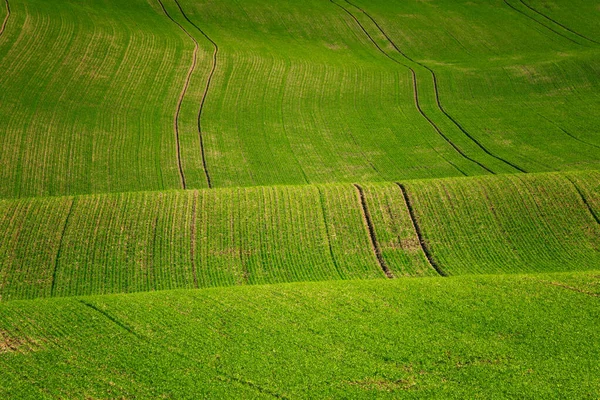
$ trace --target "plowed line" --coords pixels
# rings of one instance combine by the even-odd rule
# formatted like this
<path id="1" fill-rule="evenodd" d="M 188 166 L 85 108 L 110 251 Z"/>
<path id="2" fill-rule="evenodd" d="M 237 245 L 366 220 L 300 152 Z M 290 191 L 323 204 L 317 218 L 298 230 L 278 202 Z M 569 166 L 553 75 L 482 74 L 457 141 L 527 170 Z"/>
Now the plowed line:
<path id="1" fill-rule="evenodd" d="M 343 0 L 347 3 L 359 10 L 374 23 L 380 32 L 400 55 L 406 59 L 426 69 L 432 76 L 434 87 L 434 91 L 437 107 L 454 125 L 483 151 L 490 156 L 516 169 L 521 172 L 526 173 L 526 171 L 512 163 L 494 154 L 490 151 L 473 136 L 446 111 L 441 104 L 436 73 L 431 68 L 424 64 L 413 59 L 403 52 L 372 16 L 363 9 L 348 0 Z M 476 163 L 489 172 L 495 174 L 482 164 L 463 155 L 466 158 Z M 409 67 L 413 73 L 415 72 Z M 451 143 L 453 147 L 456 147 Z"/>
<path id="2" fill-rule="evenodd" d="M 580 46 L 581 46 L 581 44 L 566 36 L 546 25 L 542 23 L 526 13 L 518 9 L 511 4 L 506 0 L 503 0 L 505 4 L 515 11 L 521 14 L 545 28 L 562 37 Z"/>
<path id="3" fill-rule="evenodd" d="M 5 0 L 7 12 L 7 14 L 0 29 L 0 38 L 4 32 L 7 25 L 9 19 L 11 15 L 11 12 L 9 2 L 8 0 Z"/>
<path id="4" fill-rule="evenodd" d="M 174 0 L 185 19 L 195 28 L 211 43 L 214 48 L 213 55 L 212 66 L 202 97 L 197 120 L 199 139 L 201 150 L 202 161 L 208 187 L 212 189 L 212 182 L 207 167 L 203 137 L 201 120 L 206 100 L 214 75 L 217 65 L 217 59 L 219 48 L 215 41 L 211 39 L 208 35 L 193 22 L 190 20 L 178 1 Z"/>
<path id="5" fill-rule="evenodd" d="M 79 300 L 80 303 L 89 308 L 100 314 L 109 320 L 113 323 L 139 339 L 144 341 L 148 341 L 146 339 L 136 333 L 134 330 L 106 312 L 100 309 L 94 305 L 83 300 Z"/>
<path id="6" fill-rule="evenodd" d="M 416 215 L 409 196 L 406 189 L 403 184 L 396 183 L 400 189 L 403 195 L 405 202 L 407 206 L 414 230 L 418 238 L 421 248 L 427 259 L 432 268 L 435 269 L 440 276 L 447 277 L 448 275 L 438 264 L 434 259 L 432 254 L 425 240 L 419 225 L 417 221 Z"/>
<path id="7" fill-rule="evenodd" d="M 199 192 L 197 190 L 194 194 L 193 201 L 192 215 L 191 228 L 190 237 L 191 235 L 191 246 L 190 250 L 192 271 L 193 276 L 194 286 L 197 289 L 199 286 L 198 285 L 196 265 L 196 243 L 197 229 L 196 225 L 197 211 L 197 205 Z"/>
<path id="8" fill-rule="evenodd" d="M 600 42 L 594 40 L 585 36 L 573 30 L 557 21 L 545 14 L 539 11 L 528 4 L 524 1 L 520 0 L 520 2 L 532 11 L 536 13 L 557 25 L 570 32 L 584 39 L 592 42 L 598 44 L 600 44 Z"/>
<path id="9" fill-rule="evenodd" d="M 176 149 L 179 172 L 183 190 L 187 188 L 186 181 L 181 159 L 181 154 L 179 132 L 179 118 L 183 101 L 189 86 L 191 78 L 197 63 L 197 55 L 199 46 L 196 40 L 183 26 L 173 19 L 166 9 L 162 1 L 163 0 L 157 0 L 166 16 L 182 30 L 194 43 L 194 48 L 192 64 L 189 68 L 184 86 L 178 100 L 174 121 L 174 125 L 176 140 Z"/>
<path id="10" fill-rule="evenodd" d="M 320 203 L 322 211 L 323 221 L 324 221 L 327 239 L 327 242 L 331 259 L 340 277 L 342 278 L 345 276 L 341 272 L 338 265 L 337 261 L 332 248 L 331 239 L 328 222 L 323 194 L 320 188 L 317 188 L 319 195 Z"/>
<path id="11" fill-rule="evenodd" d="M 388 267 L 382 255 L 381 251 L 375 232 L 374 227 L 368 207 L 366 201 L 362 187 L 357 184 L 354 185 L 358 192 L 362 209 L 363 218 L 367 226 L 370 240 L 372 247 L 381 269 L 384 273 L 389 279 L 393 279 L 394 275 Z"/>
<path id="12" fill-rule="evenodd" d="M 56 256 L 54 264 L 54 268 L 52 278 L 50 297 L 53 297 L 55 292 L 56 280 L 59 263 L 66 231 L 73 211 L 76 200 L 73 198 L 66 218 L 63 227 Z"/>

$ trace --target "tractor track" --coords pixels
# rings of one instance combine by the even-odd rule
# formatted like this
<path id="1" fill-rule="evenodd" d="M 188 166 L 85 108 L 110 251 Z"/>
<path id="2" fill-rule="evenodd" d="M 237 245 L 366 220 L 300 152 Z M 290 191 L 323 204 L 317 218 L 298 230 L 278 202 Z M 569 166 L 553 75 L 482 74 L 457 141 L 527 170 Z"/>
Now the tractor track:
<path id="1" fill-rule="evenodd" d="M 581 44 L 546 25 L 519 9 L 515 7 L 506 0 L 503 0 L 505 4 L 515 11 L 519 13 L 538 24 L 545 28 L 577 45 L 581 46 Z"/>
<path id="2" fill-rule="evenodd" d="M 57 273 L 59 264 L 59 260 L 61 255 L 64 239 L 68 225 L 72 215 L 76 200 L 75 197 L 73 197 L 62 230 L 58 248 L 54 263 L 54 267 L 52 276 L 52 280 L 50 293 L 50 297 L 54 297 L 56 282 Z"/>
<path id="3" fill-rule="evenodd" d="M 199 45 L 196 39 L 178 22 L 169 14 L 161 0 L 157 0 L 166 16 L 184 32 L 194 43 L 193 61 L 188 71 L 185 83 L 179 98 L 174 119 L 174 125 L 176 140 L 176 151 L 180 178 L 183 189 L 187 189 L 185 175 L 182 164 L 181 153 L 179 129 L 179 120 L 182 104 L 190 84 L 191 78 L 197 64 L 197 57 Z"/>
<path id="4" fill-rule="evenodd" d="M 577 192 L 583 203 L 584 203 L 592 217 L 593 217 L 597 224 L 600 225 L 600 216 L 597 215 L 590 204 L 585 196 L 579 187 L 569 176 L 565 176 L 565 177 L 573 186 Z"/>
<path id="5" fill-rule="evenodd" d="M 431 74 L 433 82 L 435 98 L 437 107 L 444 115 L 447 118 L 478 147 L 485 153 L 494 158 L 502 162 L 523 173 L 528 172 L 505 159 L 494 154 L 490 151 L 478 140 L 471 134 L 453 117 L 444 109 L 441 103 L 439 92 L 438 81 L 437 76 L 431 68 L 424 64 L 415 60 L 402 51 L 400 48 L 391 38 L 374 18 L 362 8 L 347 0 L 344 1 L 357 9 L 370 19 L 380 32 L 399 54 L 406 59 L 420 66 L 425 69 Z M 489 172 L 495 175 L 495 173 L 480 163 L 464 155 L 448 138 L 444 137 L 450 144 L 466 158 L 476 163 Z M 413 72 L 413 80 L 416 80 L 415 73 L 413 69 L 407 66 Z"/>
<path id="6" fill-rule="evenodd" d="M 443 139 L 447 142 L 462 156 L 470 161 L 472 161 L 493 174 L 494 173 L 480 163 L 466 156 L 441 130 L 424 112 L 421 107 L 419 101 L 417 86 L 417 79 L 416 74 L 413 68 L 395 59 L 384 51 L 360 22 L 348 9 L 332 0 L 329 1 L 340 8 L 351 17 L 375 46 L 382 54 L 393 62 L 402 66 L 410 70 L 412 78 L 415 104 L 416 108 L 419 113 L 434 129 Z M 466 176 L 464 172 L 459 169 L 453 164 L 449 162 L 453 167 Z"/>
<path id="7" fill-rule="evenodd" d="M 9 19 L 11 15 L 11 11 L 10 7 L 9 2 L 8 0 L 5 0 L 7 14 L 0 28 L 0 37 L 2 36 L 5 30 Z"/>
<path id="8" fill-rule="evenodd" d="M 545 14 L 531 6 L 523 0 L 519 0 L 522 4 L 532 11 L 536 13 L 546 19 L 568 31 L 577 36 L 584 39 L 597 44 L 600 44 L 600 42 L 599 42 L 577 32 L 577 31 L 573 30 L 561 23 L 557 21 Z"/>
<path id="9" fill-rule="evenodd" d="M 368 229 L 368 232 L 372 247 L 380 267 L 384 273 L 389 279 L 393 279 L 394 275 L 387 265 L 382 255 L 381 249 L 375 233 L 374 225 L 367 205 L 363 189 L 360 185 L 354 184 L 359 196 L 360 201 L 362 210 L 363 218 Z"/>
<path id="10" fill-rule="evenodd" d="M 324 196 L 320 188 L 318 186 L 317 188 L 319 195 L 319 199 L 321 207 L 324 225 L 325 225 L 325 231 L 327 238 L 327 242 L 331 259 L 333 263 L 336 270 L 341 278 L 344 278 L 344 274 L 341 271 L 337 262 L 333 249 L 331 241 L 331 236 L 330 234 L 328 221 L 326 213 L 326 209 L 325 205 Z"/>
<path id="11" fill-rule="evenodd" d="M 198 289 L 197 269 L 196 264 L 196 246 L 197 228 L 196 224 L 197 216 L 197 207 L 199 192 L 195 191 L 193 199 L 192 212 L 192 216 L 190 232 L 191 245 L 190 249 L 191 263 L 194 285 L 195 288 Z"/>
<path id="12" fill-rule="evenodd" d="M 219 48 L 215 41 L 206 34 L 203 30 L 190 20 L 180 4 L 178 0 L 174 0 L 184 18 L 209 41 L 214 49 L 212 59 L 212 65 L 202 97 L 201 103 L 199 109 L 197 120 L 200 147 L 203 166 L 208 187 L 212 189 L 212 181 L 207 166 L 206 160 L 204 140 L 201 120 L 206 100 L 217 66 L 217 59 Z"/>
<path id="13" fill-rule="evenodd" d="M 439 275 L 443 277 L 447 277 L 448 275 L 439 265 L 435 260 L 425 240 L 419 225 L 417 221 L 416 215 L 409 196 L 407 191 L 404 185 L 400 183 L 395 183 L 400 189 L 404 198 L 414 230 L 416 234 L 423 252 L 430 265 Z"/>

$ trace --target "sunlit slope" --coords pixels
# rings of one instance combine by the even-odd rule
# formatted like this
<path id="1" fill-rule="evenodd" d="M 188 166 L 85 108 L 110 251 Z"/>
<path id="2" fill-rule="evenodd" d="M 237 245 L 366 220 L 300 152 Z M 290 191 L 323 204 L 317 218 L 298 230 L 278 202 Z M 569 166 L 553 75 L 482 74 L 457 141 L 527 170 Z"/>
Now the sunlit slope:
<path id="1" fill-rule="evenodd" d="M 0 163 L 0 197 L 19 197 L 141 190 L 156 190 L 182 187 L 178 167 L 176 132 L 174 128 L 175 113 L 193 57 L 193 42 L 167 18 L 158 3 L 138 0 L 118 1 L 63 1 L 59 4 L 35 0 L 10 0 L 11 14 L 0 40 Z M 194 151 L 200 154 L 195 123 L 197 109 L 192 110 L 183 109 L 179 123 L 183 132 L 188 125 L 191 138 L 182 137 L 186 151 Z M 197 66 L 190 82 L 200 91 L 209 67 L 209 52 L 198 51 Z M 197 161 L 194 167 L 185 166 L 202 172 L 202 163 Z M 207 186 L 198 177 L 195 181 L 197 187 Z M 194 102 L 198 95 L 194 94 L 189 100 Z M 165 2 L 170 11 L 174 6 Z"/>
<path id="2" fill-rule="evenodd" d="M 553 1 L 508 0 L 482 1 L 433 1 L 335 0 L 363 20 L 373 19 L 397 49 L 390 44 L 387 53 L 415 69 L 419 86 L 427 93 L 435 74 L 441 108 L 433 101 L 425 102 L 425 110 L 442 118 L 445 112 L 490 153 L 528 172 L 575 169 L 597 168 L 600 162 L 600 132 L 597 122 L 600 117 L 600 44 L 597 25 L 600 10 L 595 2 L 557 0 Z M 460 131 L 448 131 L 458 139 Z"/>
<path id="3" fill-rule="evenodd" d="M 572 398 L 591 399 L 598 397 L 599 356 L 598 272 L 579 274 L 443 278 L 410 280 L 335 282 L 184 291 L 10 302 L 0 305 L 0 397 L 18 399 L 73 398 L 162 398 L 195 399 L 199 397 L 241 398 L 471 398 L 486 397 L 534 399 Z"/>
<path id="4" fill-rule="evenodd" d="M 46 297 L 305 281 L 414 277 L 422 276 L 591 270 L 600 267 L 600 221 L 598 217 L 599 192 L 597 173 L 578 172 L 567 174 L 538 174 L 386 183 L 288 186 L 188 191 L 152 192 L 0 201 L 0 294 L 3 300 Z"/>

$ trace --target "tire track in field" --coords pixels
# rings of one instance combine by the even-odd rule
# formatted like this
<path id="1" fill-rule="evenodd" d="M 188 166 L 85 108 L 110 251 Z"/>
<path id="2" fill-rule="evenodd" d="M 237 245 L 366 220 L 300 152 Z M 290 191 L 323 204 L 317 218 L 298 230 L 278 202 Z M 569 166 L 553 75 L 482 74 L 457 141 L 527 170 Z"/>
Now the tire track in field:
<path id="1" fill-rule="evenodd" d="M 11 15 L 11 12 L 9 2 L 8 0 L 5 0 L 7 14 L 0 28 L 0 37 L 2 36 L 5 30 L 9 19 Z"/>
<path id="2" fill-rule="evenodd" d="M 416 215 L 411 201 L 407 191 L 404 185 L 400 183 L 395 184 L 400 188 L 409 212 L 410 218 L 412 222 L 413 227 L 418 239 L 423 252 L 430 265 L 439 275 L 443 277 L 447 277 L 448 275 L 439 265 L 435 260 L 431 251 L 425 240 L 421 230 L 420 226 L 417 221 Z"/>
<path id="3" fill-rule="evenodd" d="M 132 328 L 128 326 L 111 315 L 107 312 L 99 308 L 93 304 L 86 302 L 85 300 L 79 299 L 78 301 L 83 305 L 102 315 L 104 317 L 109 320 L 116 325 L 125 330 L 132 335 L 141 340 L 150 344 L 149 340 L 135 332 Z"/>
<path id="4" fill-rule="evenodd" d="M 199 288 L 198 283 L 197 275 L 196 258 L 196 244 L 197 228 L 196 224 L 197 214 L 197 207 L 199 192 L 195 190 L 193 200 L 192 212 L 191 229 L 190 235 L 191 239 L 191 245 L 190 249 L 192 272 L 193 276 L 194 286 L 197 290 Z"/>
<path id="5" fill-rule="evenodd" d="M 515 11 L 519 13 L 538 24 L 545 28 L 562 37 L 577 45 L 581 46 L 581 44 L 568 37 L 557 31 L 539 21 L 521 10 L 518 9 L 508 2 L 508 0 L 503 0 L 505 4 Z"/>
<path id="6" fill-rule="evenodd" d="M 519 0 L 522 4 L 532 11 L 536 13 L 546 19 L 568 31 L 577 36 L 584 39 L 597 44 L 600 44 L 600 42 L 599 42 L 579 33 L 576 31 L 568 27 L 545 14 L 531 6 L 523 0 Z"/>
<path id="7" fill-rule="evenodd" d="M 374 227 L 372 220 L 366 201 L 363 189 L 360 185 L 354 184 L 359 196 L 364 221 L 367 226 L 369 236 L 371 243 L 372 248 L 374 252 L 381 269 L 384 273 L 389 279 L 393 279 L 394 275 L 387 265 L 382 255 L 381 249 L 378 241 L 376 235 Z"/>
<path id="8" fill-rule="evenodd" d="M 50 293 L 50 297 L 54 297 L 58 267 L 63 245 L 66 232 L 76 202 L 76 198 L 72 198 L 71 204 L 64 224 L 62 230 L 58 248 L 57 253 L 55 259 Z"/>
<path id="9" fill-rule="evenodd" d="M 565 177 L 573 186 L 577 192 L 579 196 L 598 225 L 600 225 L 600 216 L 597 215 L 588 201 L 586 197 L 577 184 L 567 175 L 565 175 Z"/>
<path id="10" fill-rule="evenodd" d="M 219 48 L 215 41 L 211 38 L 200 28 L 196 24 L 190 20 L 180 4 L 178 0 L 174 0 L 184 18 L 210 42 L 214 49 L 212 59 L 212 65 L 202 97 L 197 119 L 198 130 L 200 146 L 202 161 L 208 187 L 212 189 L 212 182 L 208 170 L 206 161 L 205 150 L 201 120 L 206 100 L 217 66 L 217 59 Z"/>
<path id="11" fill-rule="evenodd" d="M 544 119 L 556 127 L 565 134 L 571 138 L 579 142 L 592 147 L 600 149 L 600 146 L 597 145 L 586 141 L 574 135 L 559 125 L 542 114 L 538 112 L 537 114 Z"/>
<path id="12" fill-rule="evenodd" d="M 420 114 L 434 129 L 448 143 L 462 156 L 480 165 L 479 163 L 469 158 L 443 134 L 441 130 L 423 111 L 420 106 L 417 88 L 416 72 L 409 66 L 397 60 L 390 56 L 383 50 L 357 18 L 346 8 L 332 0 L 328 0 L 333 4 L 340 8 L 351 17 L 369 39 L 382 54 L 393 62 L 402 66 L 410 70 L 412 77 L 414 94 L 415 106 Z M 462 175 L 466 176 L 468 175 L 453 164 L 444 158 L 444 160 L 458 170 Z M 483 168 L 487 170 L 484 166 Z"/>
<path id="13" fill-rule="evenodd" d="M 187 188 L 185 176 L 182 164 L 179 129 L 179 120 L 182 104 L 190 83 L 191 78 L 197 63 L 197 56 L 199 45 L 195 38 L 179 23 L 169 14 L 161 0 L 157 0 L 166 16 L 184 32 L 194 43 L 194 47 L 192 64 L 189 69 L 187 74 L 185 83 L 179 98 L 174 119 L 174 125 L 176 141 L 176 150 L 179 173 L 183 190 Z"/>
<path id="14" fill-rule="evenodd" d="M 380 32 L 398 53 L 403 57 L 411 62 L 420 66 L 428 71 L 432 77 L 434 88 L 434 93 L 437 107 L 442 113 L 447 118 L 469 139 L 486 154 L 502 162 L 523 173 L 528 172 L 523 169 L 503 158 L 494 154 L 490 151 L 478 140 L 471 134 L 453 117 L 443 108 L 440 98 L 437 76 L 431 68 L 420 62 L 415 60 L 402 51 L 399 46 L 395 43 L 376 20 L 368 13 L 363 9 L 348 0 L 343 0 L 347 3 L 357 9 L 370 19 Z M 464 157 L 474 162 L 492 174 L 496 174 L 481 163 L 466 156 L 458 147 L 442 134 L 447 141 Z M 413 83 L 416 87 L 416 79 L 415 72 L 412 68 L 408 67 L 411 71 L 413 75 Z M 389 58 L 393 58 L 386 54 Z M 416 88 L 415 93 L 417 93 Z"/>

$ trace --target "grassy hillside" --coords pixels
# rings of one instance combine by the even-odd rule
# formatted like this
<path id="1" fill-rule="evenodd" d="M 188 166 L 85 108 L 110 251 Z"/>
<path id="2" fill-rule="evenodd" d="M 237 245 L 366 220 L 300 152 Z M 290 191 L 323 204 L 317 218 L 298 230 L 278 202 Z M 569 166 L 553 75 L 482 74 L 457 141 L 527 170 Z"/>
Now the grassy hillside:
<path id="1" fill-rule="evenodd" d="M 600 237 L 598 172 L 566 174 L 538 174 L 418 181 L 353 185 L 292 186 L 192 191 L 152 192 L 35 199 L 7 200 L 0 202 L 0 228 L 4 234 L 0 239 L 0 294 L 3 300 L 55 296 L 85 295 L 185 288 L 325 280 L 416 277 L 421 276 L 590 270 L 600 267 Z"/>
<path id="2" fill-rule="evenodd" d="M 11 165 L 0 170 L 0 196 L 5 198 L 187 188 L 340 182 L 387 181 L 525 171 L 529 172 L 597 168 L 600 158 L 598 137 L 599 83 L 598 45 L 594 24 L 598 10 L 587 5 L 576 15 L 565 1 L 530 5 L 549 12 L 542 16 L 519 1 L 345 1 L 271 2 L 248 0 L 222 3 L 182 0 L 62 2 L 59 8 L 38 0 L 9 0 L 11 13 L 0 39 L 0 104 L 0 165 Z"/>
<path id="3" fill-rule="evenodd" d="M 443 278 L 385 281 L 360 281 L 266 286 L 11 302 L 0 305 L 0 396 L 4 398 L 34 399 L 57 398 L 255 398 L 520 398 L 525 399 L 598 398 L 599 354 L 598 272 L 584 274 Z"/>

